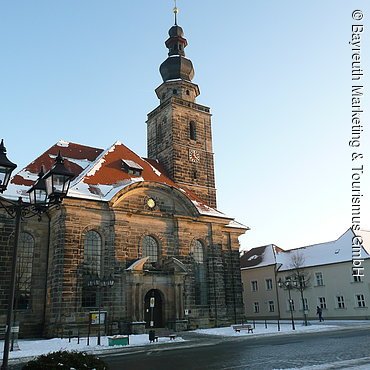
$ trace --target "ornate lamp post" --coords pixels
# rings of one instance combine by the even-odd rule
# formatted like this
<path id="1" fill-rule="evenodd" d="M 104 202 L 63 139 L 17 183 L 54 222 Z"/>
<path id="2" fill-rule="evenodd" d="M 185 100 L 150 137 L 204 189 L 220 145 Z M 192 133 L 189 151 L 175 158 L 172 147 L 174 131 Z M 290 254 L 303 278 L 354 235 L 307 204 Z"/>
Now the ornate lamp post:
<path id="1" fill-rule="evenodd" d="M 98 274 L 94 277 L 95 276 L 90 276 L 90 277 L 87 284 L 89 287 L 95 287 L 96 289 L 97 294 L 98 312 L 98 334 L 97 345 L 101 345 L 101 288 L 112 287 L 114 284 L 114 280 L 112 276 L 107 277 L 105 276 L 101 277 L 100 278 Z"/>
<path id="2" fill-rule="evenodd" d="M 63 159 L 59 152 L 54 165 L 44 176 L 43 169 L 41 169 L 38 179 L 28 192 L 29 196 L 29 202 L 24 202 L 21 196 L 17 201 L 13 201 L 0 196 L 0 208 L 5 210 L 9 216 L 15 220 L 15 231 L 12 257 L 8 306 L 7 309 L 5 338 L 4 343 L 3 360 L 1 370 L 8 370 L 9 351 L 11 335 L 11 329 L 13 318 L 16 278 L 17 255 L 20 227 L 22 219 L 38 216 L 40 218 L 42 213 L 46 211 L 51 206 L 60 204 L 62 200 L 67 194 L 70 182 L 74 175 L 63 166 Z M 13 171 L 17 165 L 8 160 L 3 140 L 1 140 L 0 147 L 0 193 L 3 193 L 7 188 Z"/>
<path id="3" fill-rule="evenodd" d="M 290 277 L 286 277 L 284 283 L 280 278 L 278 282 L 279 287 L 284 289 L 287 290 L 288 290 L 289 304 L 290 316 L 291 314 L 292 329 L 295 330 L 295 326 L 293 314 L 292 300 L 291 297 L 291 290 L 293 289 L 294 285 L 296 282 L 291 280 L 291 278 Z"/>

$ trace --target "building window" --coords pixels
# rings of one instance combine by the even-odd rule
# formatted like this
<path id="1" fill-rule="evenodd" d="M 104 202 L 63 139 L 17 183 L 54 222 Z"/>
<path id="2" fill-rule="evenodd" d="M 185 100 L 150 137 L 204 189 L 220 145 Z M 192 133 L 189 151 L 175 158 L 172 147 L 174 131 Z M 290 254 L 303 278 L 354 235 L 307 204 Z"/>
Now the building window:
<path id="1" fill-rule="evenodd" d="M 258 290 L 258 285 L 257 281 L 251 281 L 251 287 L 253 292 L 259 291 Z"/>
<path id="2" fill-rule="evenodd" d="M 19 241 L 17 262 L 16 273 L 16 289 L 15 300 L 14 304 L 17 309 L 31 309 L 31 291 L 32 269 L 33 264 L 34 244 L 34 238 L 28 233 L 21 233 Z"/>
<path id="3" fill-rule="evenodd" d="M 326 300 L 326 298 L 324 297 L 320 297 L 318 298 L 319 306 L 322 309 L 327 309 Z"/>
<path id="4" fill-rule="evenodd" d="M 316 282 L 316 286 L 322 286 L 324 285 L 323 280 L 323 276 L 321 272 L 316 272 L 318 273 L 315 273 Z"/>
<path id="5" fill-rule="evenodd" d="M 266 289 L 268 290 L 272 290 L 272 279 L 266 279 Z"/>
<path id="6" fill-rule="evenodd" d="M 159 247 L 158 243 L 154 237 L 148 235 L 143 238 L 142 245 L 142 257 L 149 257 L 148 260 L 149 263 L 153 263 L 158 262 L 159 252 Z"/>
<path id="7" fill-rule="evenodd" d="M 337 308 L 342 309 L 346 308 L 345 307 L 344 298 L 343 296 L 338 296 L 336 297 L 337 303 Z"/>
<path id="8" fill-rule="evenodd" d="M 305 311 L 308 311 L 309 309 L 308 300 L 307 298 L 303 298 L 303 305 L 302 309 Z M 302 303 L 301 301 L 301 305 L 302 307 Z"/>
<path id="9" fill-rule="evenodd" d="M 92 230 L 85 233 L 84 248 L 84 268 L 85 272 L 84 276 L 82 294 L 82 307 L 95 307 L 97 303 L 97 295 L 96 288 L 88 285 L 88 281 L 92 279 L 93 277 L 97 277 L 101 275 L 102 247 L 102 240 L 100 234 L 97 232 Z"/>
<path id="10" fill-rule="evenodd" d="M 254 302 L 254 313 L 259 313 L 260 309 L 259 311 L 259 302 Z"/>
<path id="11" fill-rule="evenodd" d="M 172 89 L 173 95 L 177 95 L 178 93 L 177 89 L 173 89 L 173 91 Z"/>
<path id="12" fill-rule="evenodd" d="M 190 92 L 187 88 L 186 92 L 186 96 L 187 94 L 189 97 L 190 93 Z"/>
<path id="13" fill-rule="evenodd" d="M 194 121 L 190 121 L 189 126 L 189 131 L 190 139 L 192 140 L 196 140 L 197 133 L 196 132 L 196 123 Z"/>
<path id="14" fill-rule="evenodd" d="M 200 240 L 194 240 L 191 247 L 191 256 L 193 257 L 194 263 L 195 292 L 195 305 L 208 305 L 208 294 L 207 273 L 205 260 L 204 255 L 204 249 L 203 245 Z"/>
<path id="15" fill-rule="evenodd" d="M 356 295 L 357 303 L 357 307 L 366 307 L 364 295 L 362 294 L 358 294 Z"/>
<path id="16" fill-rule="evenodd" d="M 361 276 L 355 275 L 353 275 L 354 282 L 362 282 Z"/>
<path id="17" fill-rule="evenodd" d="M 275 310 L 274 301 L 270 301 L 268 302 L 269 312 L 275 312 Z"/>

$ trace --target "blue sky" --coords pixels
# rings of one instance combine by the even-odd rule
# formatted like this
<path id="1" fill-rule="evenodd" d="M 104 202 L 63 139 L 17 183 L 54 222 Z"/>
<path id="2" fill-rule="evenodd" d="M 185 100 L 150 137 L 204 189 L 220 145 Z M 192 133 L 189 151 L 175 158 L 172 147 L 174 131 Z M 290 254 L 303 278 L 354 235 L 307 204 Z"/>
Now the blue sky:
<path id="1" fill-rule="evenodd" d="M 362 23 L 366 26 L 362 35 L 361 64 L 366 73 L 362 81 L 367 95 L 370 73 L 369 32 L 370 5 L 364 1 L 342 0 L 280 1 L 272 0 L 244 1 L 179 0 L 179 24 L 183 27 L 189 44 L 185 52 L 195 65 L 195 81 L 202 90 L 197 102 L 211 107 L 213 115 L 213 133 L 218 195 L 218 208 L 252 228 L 241 240 L 243 249 L 274 242 L 285 249 L 336 239 L 351 225 L 351 149 L 348 145 L 351 133 L 351 25 Z M 146 156 L 146 115 L 159 104 L 153 90 L 162 82 L 157 68 L 167 55 L 164 44 L 168 30 L 173 23 L 171 0 L 109 1 L 86 0 L 40 1 L 16 0 L 0 2 L 0 128 L 11 160 L 17 163 L 20 169 L 60 139 L 105 148 L 119 140 L 142 156 Z M 370 231 L 370 150 L 369 97 L 362 101 L 364 129 L 360 143 L 365 171 L 362 180 L 361 226 Z M 354 21 L 351 16 L 354 9 L 361 9 L 365 15 L 362 22 Z"/>

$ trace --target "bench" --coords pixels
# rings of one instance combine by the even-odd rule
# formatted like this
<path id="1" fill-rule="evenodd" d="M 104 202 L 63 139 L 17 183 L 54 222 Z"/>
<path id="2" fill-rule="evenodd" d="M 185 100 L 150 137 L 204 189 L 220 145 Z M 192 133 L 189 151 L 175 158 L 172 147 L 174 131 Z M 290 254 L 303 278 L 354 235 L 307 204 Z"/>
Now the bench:
<path id="1" fill-rule="evenodd" d="M 234 331 L 237 332 L 241 332 L 241 330 L 247 330 L 248 333 L 253 333 L 253 331 L 254 329 L 252 325 L 248 324 L 242 324 L 244 325 L 234 326 L 233 327 Z"/>
<path id="2" fill-rule="evenodd" d="M 175 340 L 176 338 L 176 334 L 170 334 L 169 336 L 170 340 Z"/>

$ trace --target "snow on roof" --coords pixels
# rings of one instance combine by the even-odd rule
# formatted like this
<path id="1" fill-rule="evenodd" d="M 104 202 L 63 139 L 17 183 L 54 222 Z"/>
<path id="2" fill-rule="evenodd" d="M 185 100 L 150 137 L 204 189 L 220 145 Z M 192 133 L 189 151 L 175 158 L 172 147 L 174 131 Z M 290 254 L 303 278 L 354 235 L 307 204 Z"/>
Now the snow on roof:
<path id="1" fill-rule="evenodd" d="M 354 236 L 352 229 L 348 229 L 341 237 L 334 241 L 327 242 L 290 250 L 278 253 L 276 257 L 277 263 L 282 265 L 279 269 L 281 271 L 292 269 L 292 257 L 294 254 L 303 256 L 302 267 L 307 267 L 331 264 L 352 261 L 352 240 Z M 362 258 L 370 258 L 369 254 L 362 248 Z"/>
<path id="2" fill-rule="evenodd" d="M 142 170 L 143 168 L 138 164 L 134 161 L 126 159 L 122 159 L 122 162 L 128 166 L 129 167 L 133 169 L 135 169 Z"/>
<path id="3" fill-rule="evenodd" d="M 64 159 L 64 163 L 67 169 L 74 173 L 76 177 L 72 180 L 68 195 L 69 197 L 92 200 L 109 201 L 124 188 L 132 184 L 144 181 L 162 183 L 179 190 L 194 204 L 199 214 L 207 216 L 226 218 L 230 220 L 228 227 L 247 229 L 247 227 L 234 221 L 223 213 L 209 206 L 191 191 L 178 185 L 167 176 L 164 169 L 157 160 L 142 158 L 124 145 L 119 140 L 106 150 L 95 148 L 60 140 L 53 146 L 15 175 L 4 195 L 12 199 L 16 199 L 20 196 L 27 198 L 27 191 L 37 179 L 42 165 L 46 173 L 51 168 L 59 151 Z M 122 160 L 131 167 L 142 169 L 141 176 L 128 173 L 122 169 Z"/>
<path id="4" fill-rule="evenodd" d="M 259 267 L 266 267 L 264 266 L 274 265 L 276 261 L 275 256 L 275 250 L 276 246 L 272 244 L 268 245 L 254 248 L 246 252 L 241 256 L 240 261 L 241 269 L 249 269 Z"/>
<path id="5" fill-rule="evenodd" d="M 236 228 L 250 230 L 250 228 L 249 227 L 238 222 L 234 220 L 231 220 L 228 225 L 225 226 L 231 228 Z"/>
<path id="6" fill-rule="evenodd" d="M 44 167 L 44 171 L 47 172 L 54 165 L 56 156 L 60 152 L 64 160 L 65 167 L 77 176 L 96 159 L 103 150 L 101 149 L 73 143 L 62 140 L 60 140 L 37 158 L 17 173 L 12 179 L 4 196 L 12 199 L 16 199 L 20 196 L 27 198 L 28 196 L 27 191 L 37 179 L 42 166 Z"/>
<path id="7" fill-rule="evenodd" d="M 255 248 L 252 249 L 241 256 L 241 268 L 243 269 L 267 266 L 276 263 L 279 271 L 285 271 L 293 268 L 292 256 L 297 256 L 302 257 L 302 267 L 308 267 L 324 265 L 352 261 L 352 241 L 355 235 L 350 228 L 345 233 L 336 240 L 289 250 L 284 250 L 273 245 Z M 370 256 L 366 251 L 363 244 L 361 251 L 361 258 L 370 258 Z"/>

